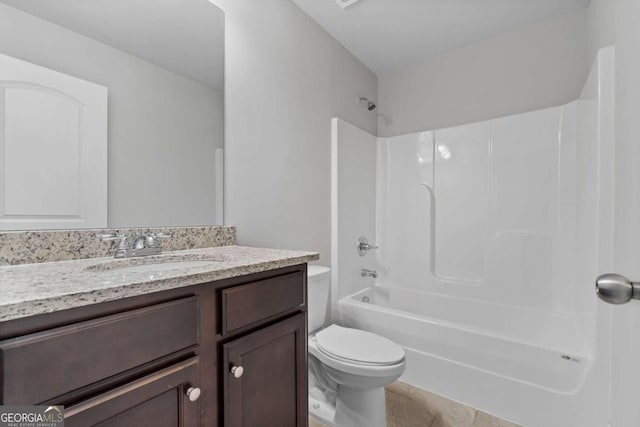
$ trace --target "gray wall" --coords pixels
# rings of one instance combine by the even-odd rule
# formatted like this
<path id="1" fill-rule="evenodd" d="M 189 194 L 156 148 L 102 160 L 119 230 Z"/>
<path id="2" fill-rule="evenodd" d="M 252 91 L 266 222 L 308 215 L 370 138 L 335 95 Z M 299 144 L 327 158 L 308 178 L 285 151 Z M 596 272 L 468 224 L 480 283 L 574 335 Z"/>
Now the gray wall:
<path id="1" fill-rule="evenodd" d="M 479 121 L 566 103 L 578 97 L 588 72 L 587 41 L 587 14 L 584 10 L 574 14 L 557 17 L 545 22 L 440 56 L 423 63 L 380 77 L 379 91 L 381 116 L 378 130 L 380 136 L 391 136 Z"/>
<path id="2" fill-rule="evenodd" d="M 226 12 L 226 107 L 225 222 L 238 226 L 238 240 L 240 244 L 321 251 L 322 263 L 328 264 L 330 260 L 330 119 L 335 115 L 375 134 L 376 130 L 376 114 L 368 112 L 357 101 L 358 94 L 377 100 L 377 78 L 373 74 L 289 0 L 211 0 Z"/>
<path id="3" fill-rule="evenodd" d="M 215 188 L 214 161 L 215 147 L 223 145 L 223 100 L 220 92 L 66 29 L 4 5 L 0 3 L 0 52 L 52 69 L 109 87 L 109 227 L 215 224 Z"/>

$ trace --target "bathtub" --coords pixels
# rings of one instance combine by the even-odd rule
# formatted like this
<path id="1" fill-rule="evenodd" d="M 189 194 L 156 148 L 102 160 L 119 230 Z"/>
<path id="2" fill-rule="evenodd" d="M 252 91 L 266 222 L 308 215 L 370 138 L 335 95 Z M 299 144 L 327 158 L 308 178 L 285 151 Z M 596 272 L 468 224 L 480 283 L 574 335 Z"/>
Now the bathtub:
<path id="1" fill-rule="evenodd" d="M 585 386 L 592 370 L 593 356 L 575 318 L 538 309 L 503 305 L 395 287 L 375 286 L 338 300 L 338 315 L 343 325 L 370 331 L 392 339 L 405 348 L 407 355 L 407 370 L 401 380 L 424 389 L 525 426 L 602 427 L 596 420 L 601 418 L 589 402 L 592 396 Z"/>

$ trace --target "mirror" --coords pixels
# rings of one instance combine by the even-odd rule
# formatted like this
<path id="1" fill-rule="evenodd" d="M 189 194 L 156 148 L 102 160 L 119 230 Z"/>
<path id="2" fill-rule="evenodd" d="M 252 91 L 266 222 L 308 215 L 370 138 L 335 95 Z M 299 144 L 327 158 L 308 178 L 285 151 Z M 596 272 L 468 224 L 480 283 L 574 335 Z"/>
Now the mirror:
<path id="1" fill-rule="evenodd" d="M 223 197 L 224 13 L 206 0 L 0 0 L 0 230 L 16 230 L 218 225 L 223 224 Z"/>

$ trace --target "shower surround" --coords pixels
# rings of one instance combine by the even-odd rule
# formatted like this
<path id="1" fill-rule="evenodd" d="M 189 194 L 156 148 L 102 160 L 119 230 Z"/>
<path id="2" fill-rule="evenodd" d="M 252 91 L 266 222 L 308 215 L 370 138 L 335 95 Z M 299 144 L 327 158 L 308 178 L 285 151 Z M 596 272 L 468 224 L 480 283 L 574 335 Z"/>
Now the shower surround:
<path id="1" fill-rule="evenodd" d="M 333 259 L 336 314 L 344 324 L 382 334 L 404 346 L 408 356 L 407 371 L 401 380 L 528 427 L 582 426 L 597 427 L 607 424 L 607 407 L 597 403 L 608 397 L 610 362 L 610 308 L 596 300 L 593 283 L 598 274 L 611 270 L 613 197 L 613 48 L 602 49 L 580 98 L 566 105 L 445 129 L 377 139 L 377 154 L 376 184 L 362 182 L 362 199 L 376 199 L 375 231 L 359 229 L 343 215 L 347 201 L 334 208 L 334 238 L 367 233 L 381 248 L 375 253 L 376 283 L 364 283 L 355 273 L 364 267 L 370 268 L 374 258 L 358 261 L 346 243 L 335 242 Z M 336 153 L 334 158 L 342 167 L 334 169 L 334 202 L 339 204 L 358 175 L 339 173 L 355 161 Z M 359 134 L 348 124 L 334 122 L 334 147 L 359 146 L 370 137 Z"/>

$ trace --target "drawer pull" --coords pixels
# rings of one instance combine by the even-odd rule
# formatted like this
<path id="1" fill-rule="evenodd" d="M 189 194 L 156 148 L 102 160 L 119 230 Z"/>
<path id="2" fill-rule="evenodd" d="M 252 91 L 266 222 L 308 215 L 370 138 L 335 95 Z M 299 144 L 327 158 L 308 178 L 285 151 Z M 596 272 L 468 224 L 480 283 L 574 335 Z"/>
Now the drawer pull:
<path id="1" fill-rule="evenodd" d="M 186 394 L 188 398 L 191 402 L 194 402 L 198 400 L 201 394 L 201 389 L 196 387 L 190 387 L 186 390 Z"/>
<path id="2" fill-rule="evenodd" d="M 244 368 L 241 366 L 233 366 L 230 371 L 232 375 L 236 378 L 241 378 L 244 372 Z"/>

